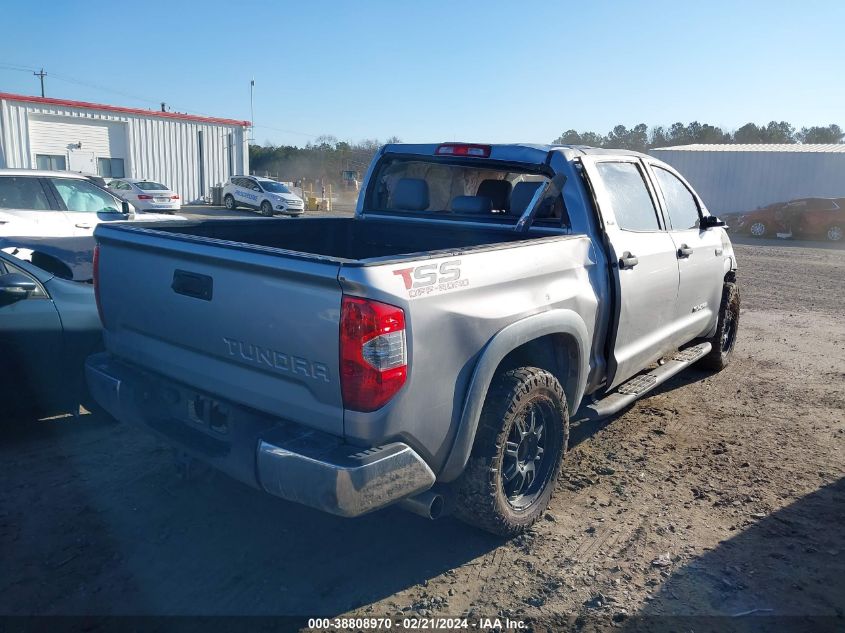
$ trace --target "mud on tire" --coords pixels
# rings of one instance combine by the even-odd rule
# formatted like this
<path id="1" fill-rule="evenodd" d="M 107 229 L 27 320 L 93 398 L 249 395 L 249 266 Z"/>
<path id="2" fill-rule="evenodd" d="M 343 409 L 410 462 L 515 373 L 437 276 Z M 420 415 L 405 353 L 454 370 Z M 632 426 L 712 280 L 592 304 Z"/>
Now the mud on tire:
<path id="1" fill-rule="evenodd" d="M 730 362 L 735 343 L 738 330 L 740 311 L 740 296 L 737 284 L 733 282 L 728 282 L 724 284 L 716 332 L 709 340 L 712 345 L 711 351 L 699 361 L 699 365 L 704 368 L 719 371 L 725 368 Z"/>
<path id="2" fill-rule="evenodd" d="M 462 521 L 501 536 L 515 536 L 530 527 L 546 511 L 557 480 L 569 437 L 569 416 L 564 392 L 558 380 L 548 371 L 531 366 L 501 372 L 493 380 L 483 407 L 473 448 L 465 470 L 455 484 L 455 514 Z"/>

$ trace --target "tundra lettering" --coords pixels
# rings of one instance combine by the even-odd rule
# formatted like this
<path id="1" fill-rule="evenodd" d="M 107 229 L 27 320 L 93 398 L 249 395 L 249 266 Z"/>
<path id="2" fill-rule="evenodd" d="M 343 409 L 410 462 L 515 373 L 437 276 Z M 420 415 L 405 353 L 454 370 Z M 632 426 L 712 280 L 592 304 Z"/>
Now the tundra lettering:
<path id="1" fill-rule="evenodd" d="M 265 348 L 234 339 L 224 337 L 223 340 L 227 345 L 229 356 L 238 357 L 244 360 L 253 362 L 259 365 L 265 365 L 277 370 L 329 382 L 329 373 L 328 368 L 325 364 L 294 356 L 292 357 L 282 352 Z"/>

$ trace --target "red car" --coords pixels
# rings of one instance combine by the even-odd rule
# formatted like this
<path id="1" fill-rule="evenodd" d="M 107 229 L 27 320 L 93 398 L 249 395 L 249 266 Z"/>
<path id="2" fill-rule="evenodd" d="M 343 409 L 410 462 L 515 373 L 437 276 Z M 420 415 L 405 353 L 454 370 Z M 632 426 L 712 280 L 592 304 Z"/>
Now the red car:
<path id="1" fill-rule="evenodd" d="M 738 232 L 749 234 L 756 237 L 773 236 L 779 233 L 791 233 L 796 236 L 811 238 L 824 238 L 837 242 L 842 240 L 845 229 L 845 198 L 802 198 L 785 202 L 777 203 L 740 215 L 736 228 Z"/>

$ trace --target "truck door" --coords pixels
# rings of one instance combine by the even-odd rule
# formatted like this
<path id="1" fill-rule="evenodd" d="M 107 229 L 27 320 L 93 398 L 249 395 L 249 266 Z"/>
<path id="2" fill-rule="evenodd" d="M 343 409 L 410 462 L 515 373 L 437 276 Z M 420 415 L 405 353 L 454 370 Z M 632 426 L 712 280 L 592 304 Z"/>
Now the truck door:
<path id="1" fill-rule="evenodd" d="M 647 162 L 653 176 L 656 188 L 676 251 L 679 265 L 680 282 L 674 317 L 676 334 L 680 344 L 707 333 L 715 325 L 721 300 L 724 273 L 723 236 L 724 229 L 717 227 L 700 230 L 700 220 L 702 213 L 701 204 L 688 185 L 675 173 L 665 166 Z"/>
<path id="2" fill-rule="evenodd" d="M 673 321 L 679 281 L 679 271 L 675 245 L 660 216 L 654 192 L 649 183 L 643 163 L 636 157 L 610 157 L 588 156 L 581 159 L 595 195 L 609 253 L 614 290 L 613 305 L 613 320 L 608 343 L 608 388 L 615 387 L 671 350 L 673 346 Z"/>

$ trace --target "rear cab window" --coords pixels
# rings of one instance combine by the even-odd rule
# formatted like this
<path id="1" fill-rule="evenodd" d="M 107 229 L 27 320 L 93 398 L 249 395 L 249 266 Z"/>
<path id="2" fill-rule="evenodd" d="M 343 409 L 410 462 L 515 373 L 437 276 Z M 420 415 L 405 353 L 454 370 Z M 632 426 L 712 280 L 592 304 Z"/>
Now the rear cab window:
<path id="1" fill-rule="evenodd" d="M 365 196 L 364 209 L 368 212 L 378 212 L 396 215 L 435 215 L 440 219 L 483 221 L 515 224 L 530 205 L 537 190 L 549 180 L 545 174 L 493 161 L 472 160 L 468 163 L 450 159 L 429 159 L 420 157 L 386 156 L 378 165 Z M 552 192 L 541 201 L 533 224 L 568 228 L 571 224 L 560 192 Z"/>

